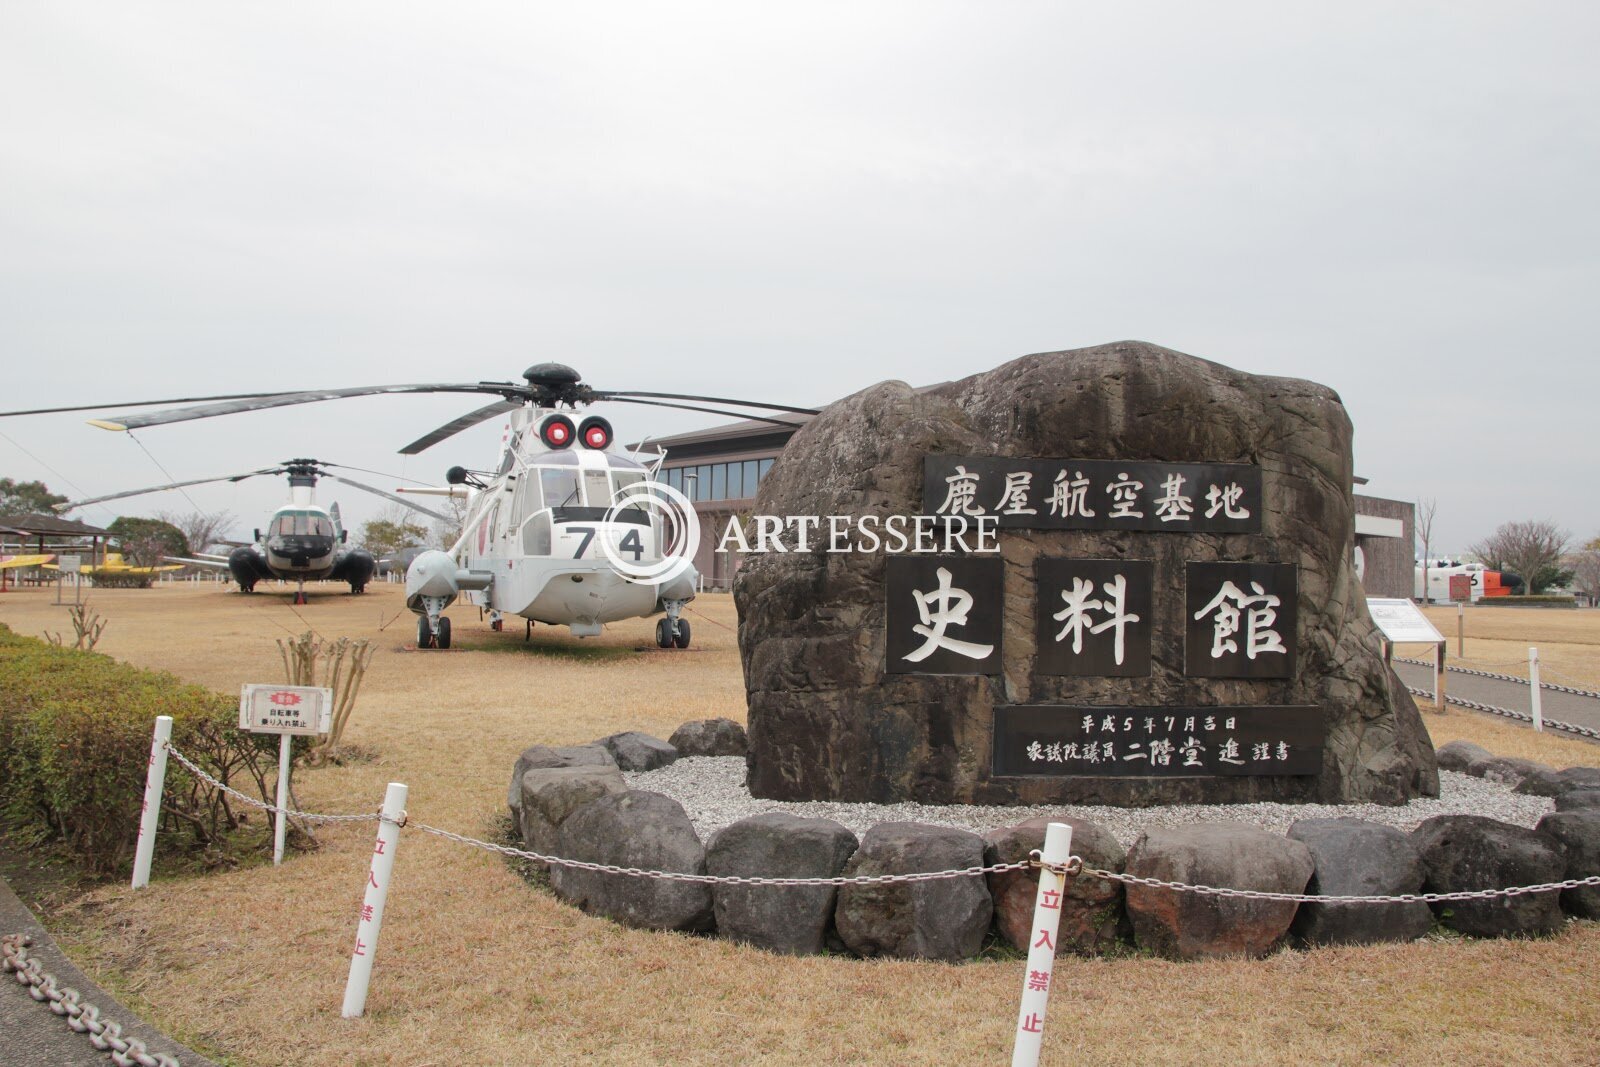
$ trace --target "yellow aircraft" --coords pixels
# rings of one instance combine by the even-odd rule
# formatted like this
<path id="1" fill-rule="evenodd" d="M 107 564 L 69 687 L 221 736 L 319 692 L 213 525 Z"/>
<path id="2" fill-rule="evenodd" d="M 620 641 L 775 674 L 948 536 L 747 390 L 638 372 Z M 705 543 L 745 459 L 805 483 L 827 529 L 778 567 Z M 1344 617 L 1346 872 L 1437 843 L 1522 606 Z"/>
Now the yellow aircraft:
<path id="1" fill-rule="evenodd" d="M 54 554 L 34 554 L 32 555 L 0 555 L 0 570 L 18 569 L 46 565 L 56 558 Z"/>
<path id="2" fill-rule="evenodd" d="M 81 573 L 93 577 L 98 575 L 141 577 L 184 569 L 182 564 L 174 564 L 145 567 L 136 566 L 126 563 L 122 553 L 109 551 L 104 554 L 104 562 L 99 567 L 83 567 Z M 58 564 L 44 563 L 44 569 L 59 570 Z M 36 557 L 42 559 L 52 557 Z"/>
<path id="3" fill-rule="evenodd" d="M 11 571 L 45 565 L 56 558 L 54 554 L 34 554 L 30 555 L 0 555 L 0 591 L 9 587 L 8 579 Z"/>

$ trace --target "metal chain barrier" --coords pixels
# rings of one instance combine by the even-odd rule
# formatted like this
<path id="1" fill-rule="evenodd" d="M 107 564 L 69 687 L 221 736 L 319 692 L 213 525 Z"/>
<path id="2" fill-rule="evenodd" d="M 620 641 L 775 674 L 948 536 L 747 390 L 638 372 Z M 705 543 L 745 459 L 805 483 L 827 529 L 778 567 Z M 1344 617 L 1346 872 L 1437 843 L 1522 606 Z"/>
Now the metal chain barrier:
<path id="1" fill-rule="evenodd" d="M 196 776 L 215 788 L 247 805 L 275 814 L 278 810 L 276 806 L 252 797 L 222 782 L 198 766 L 168 741 L 165 746 L 169 754 Z M 285 815 L 306 821 L 323 822 L 364 822 L 377 821 L 380 817 L 378 813 L 362 814 L 325 814 L 285 809 Z"/>
<path id="2" fill-rule="evenodd" d="M 1532 714 L 1448 695 L 1446 700 L 1452 704 L 1530 724 L 1533 722 Z M 1543 722 L 1544 727 L 1593 740 L 1600 740 L 1600 730 L 1550 719 L 1544 717 Z M 1407 691 L 1413 696 L 1432 700 L 1435 696 L 1434 691 L 1407 686 Z"/>
<path id="3" fill-rule="evenodd" d="M 800 878 L 700 875 L 684 872 L 658 871 L 587 862 L 545 855 L 468 837 L 412 820 L 407 824 L 433 836 L 491 852 L 577 870 L 712 885 L 803 887 L 835 887 L 923 882 L 1042 867 L 1037 849 L 1028 860 L 945 871 L 848 877 Z M 1069 877 L 1077 874 L 1132 885 L 1223 897 L 1304 903 L 1339 904 L 1437 903 L 1488 899 L 1588 887 L 1600 887 L 1600 875 L 1552 883 L 1474 891 L 1423 894 L 1335 896 L 1268 892 L 1165 881 L 1087 867 L 1081 856 L 1072 856 L 1067 863 L 1050 868 Z"/>
<path id="4" fill-rule="evenodd" d="M 1438 893 L 1383 895 L 1318 895 L 1261 891 L 1183 883 L 1083 867 L 1081 874 L 1128 885 L 1229 898 L 1299 903 L 1340 904 L 1444 903 L 1484 900 L 1589 887 L 1600 887 L 1600 875 L 1551 883 L 1495 889 Z"/>
<path id="5" fill-rule="evenodd" d="M 1447 664 L 1447 670 L 1458 673 L 1529 686 L 1531 682 L 1527 678 Z M 1600 692 L 1569 686 L 1554 684 L 1541 681 L 1541 689 L 1600 700 Z M 1395 662 L 1422 667 L 1433 668 L 1434 664 L 1430 661 L 1396 657 Z M 1558 671 L 1551 670 L 1547 665 L 1541 665 L 1542 670 L 1553 675 L 1559 675 L 1574 680 Z M 1518 664 L 1499 664 L 1503 666 L 1513 666 Z"/>
<path id="6" fill-rule="evenodd" d="M 708 885 L 779 886 L 792 887 L 870 885 L 909 883 L 978 876 L 1030 868 L 1034 862 L 1030 860 L 944 871 L 848 877 L 805 878 L 701 875 L 688 872 L 660 871 L 589 862 L 542 854 L 469 837 L 411 820 L 407 825 L 428 834 L 471 847 L 508 856 L 576 870 Z"/>
<path id="7" fill-rule="evenodd" d="M 102 1019 L 98 1007 L 83 1000 L 76 989 L 61 986 L 55 976 L 43 970 L 38 960 L 29 956 L 25 950 L 33 942 L 27 934 L 12 934 L 0 939 L 0 964 L 6 973 L 14 973 L 18 983 L 27 986 L 29 995 L 36 1001 L 47 1004 L 52 1012 L 65 1018 L 68 1026 L 75 1032 L 87 1034 L 92 1046 L 110 1054 L 112 1061 L 119 1067 L 180 1067 L 180 1061 L 165 1054 L 149 1052 L 145 1043 L 136 1038 L 123 1038 L 121 1024 Z"/>

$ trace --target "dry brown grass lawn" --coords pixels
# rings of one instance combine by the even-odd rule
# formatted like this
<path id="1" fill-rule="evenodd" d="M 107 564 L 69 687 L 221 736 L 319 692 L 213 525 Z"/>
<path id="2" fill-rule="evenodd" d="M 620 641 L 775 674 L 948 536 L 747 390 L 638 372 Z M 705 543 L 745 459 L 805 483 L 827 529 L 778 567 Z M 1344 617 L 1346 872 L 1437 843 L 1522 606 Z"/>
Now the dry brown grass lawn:
<path id="1" fill-rule="evenodd" d="M 525 883 L 494 857 L 409 831 L 401 846 L 366 1019 L 346 1022 L 338 1014 L 372 834 L 370 825 L 323 831 L 323 848 L 272 867 L 157 882 L 140 894 L 108 886 L 50 919 L 80 963 L 166 1028 L 242 1064 L 517 1064 L 612 1060 L 652 1064 L 935 1064 L 1007 1062 L 1022 962 L 984 961 L 958 966 L 829 958 L 785 959 L 711 939 L 637 932 L 577 912 Z M 502 807 L 512 761 L 531 742 L 572 743 L 635 727 L 664 737 L 684 719 L 744 714 L 730 600 L 708 596 L 694 604 L 695 650 L 679 655 L 646 650 L 652 625 L 641 619 L 583 643 L 556 633 L 490 635 L 470 608 L 452 609 L 460 652 L 408 653 L 415 626 L 392 585 L 362 598 L 324 594 L 295 610 L 280 596 L 243 597 L 209 587 L 95 593 L 94 606 L 112 620 L 101 650 L 223 690 L 280 676 L 274 637 L 312 625 L 326 636 L 374 637 L 380 645 L 347 738 L 379 753 L 376 762 L 296 772 L 301 802 L 321 811 L 372 810 L 390 779 L 409 783 L 413 818 L 475 835 L 487 833 Z M 1537 943 L 1434 940 L 1404 946 L 1280 953 L 1267 960 L 1177 964 L 1147 959 L 1061 963 L 1044 1055 L 1053 1064 L 1087 1056 L 1097 1063 L 1600 1063 L 1600 1001 L 1592 987 L 1600 924 L 1582 923 Z M 1599 679 L 1600 615 L 1517 612 L 1469 631 L 1487 659 L 1531 639 Z M 1439 742 L 1458 736 L 1557 764 L 1598 761 L 1600 748 L 1460 712 L 1427 718 Z M 47 592 L 0 594 L 0 619 L 24 634 L 64 625 Z"/>

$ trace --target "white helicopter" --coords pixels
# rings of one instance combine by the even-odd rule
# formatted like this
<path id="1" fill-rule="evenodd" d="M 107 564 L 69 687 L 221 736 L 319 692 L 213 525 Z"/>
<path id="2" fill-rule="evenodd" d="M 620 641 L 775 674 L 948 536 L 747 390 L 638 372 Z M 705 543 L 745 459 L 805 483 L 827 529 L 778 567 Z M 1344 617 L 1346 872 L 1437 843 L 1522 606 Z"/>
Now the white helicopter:
<path id="1" fill-rule="evenodd" d="M 565 625 L 577 636 L 596 636 L 607 622 L 662 613 L 655 639 L 661 648 L 688 648 L 691 630 L 681 611 L 695 595 L 698 577 L 691 563 L 694 509 L 678 492 L 653 479 L 666 455 L 627 451 L 616 443 L 609 421 L 592 414 L 575 423 L 572 414 L 600 400 L 684 409 L 791 426 L 794 422 L 704 405 L 723 404 L 805 415 L 818 413 L 813 409 L 686 394 L 594 390 L 571 367 L 543 362 L 523 373 L 526 384 L 503 382 L 377 386 L 321 391 L 202 397 L 121 405 L 130 407 L 205 401 L 193 407 L 91 420 L 92 426 L 121 431 L 215 416 L 362 395 L 445 392 L 492 394 L 500 399 L 444 425 L 400 450 L 414 455 L 463 430 L 503 414 L 511 418 L 492 472 L 450 468 L 448 489 L 403 491 L 443 493 L 466 500 L 468 517 L 459 540 L 448 550 L 423 552 L 407 568 L 406 605 L 418 615 L 418 648 L 449 648 L 452 628 L 443 610 L 463 595 L 487 611 L 492 629 L 501 629 L 507 614 L 550 625 Z M 0 413 L 4 416 L 86 410 L 115 406 L 104 404 Z"/>

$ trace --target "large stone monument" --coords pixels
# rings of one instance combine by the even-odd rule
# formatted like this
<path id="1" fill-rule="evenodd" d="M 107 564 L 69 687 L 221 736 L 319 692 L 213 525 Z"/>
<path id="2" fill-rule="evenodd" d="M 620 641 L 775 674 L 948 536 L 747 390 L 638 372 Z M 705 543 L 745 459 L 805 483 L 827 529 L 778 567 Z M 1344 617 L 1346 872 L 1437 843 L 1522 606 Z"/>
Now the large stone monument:
<path id="1" fill-rule="evenodd" d="M 1351 424 L 1335 392 L 1312 382 L 1252 375 L 1145 343 L 1126 342 L 1021 358 L 986 373 L 922 391 L 888 381 L 832 404 L 795 435 L 757 495 L 756 516 L 820 517 L 805 542 L 790 523 L 786 549 L 750 555 L 735 582 L 749 719 L 748 782 L 757 797 L 943 803 L 1366 801 L 1393 804 L 1438 792 L 1435 756 L 1412 699 L 1386 667 L 1353 565 Z"/>

